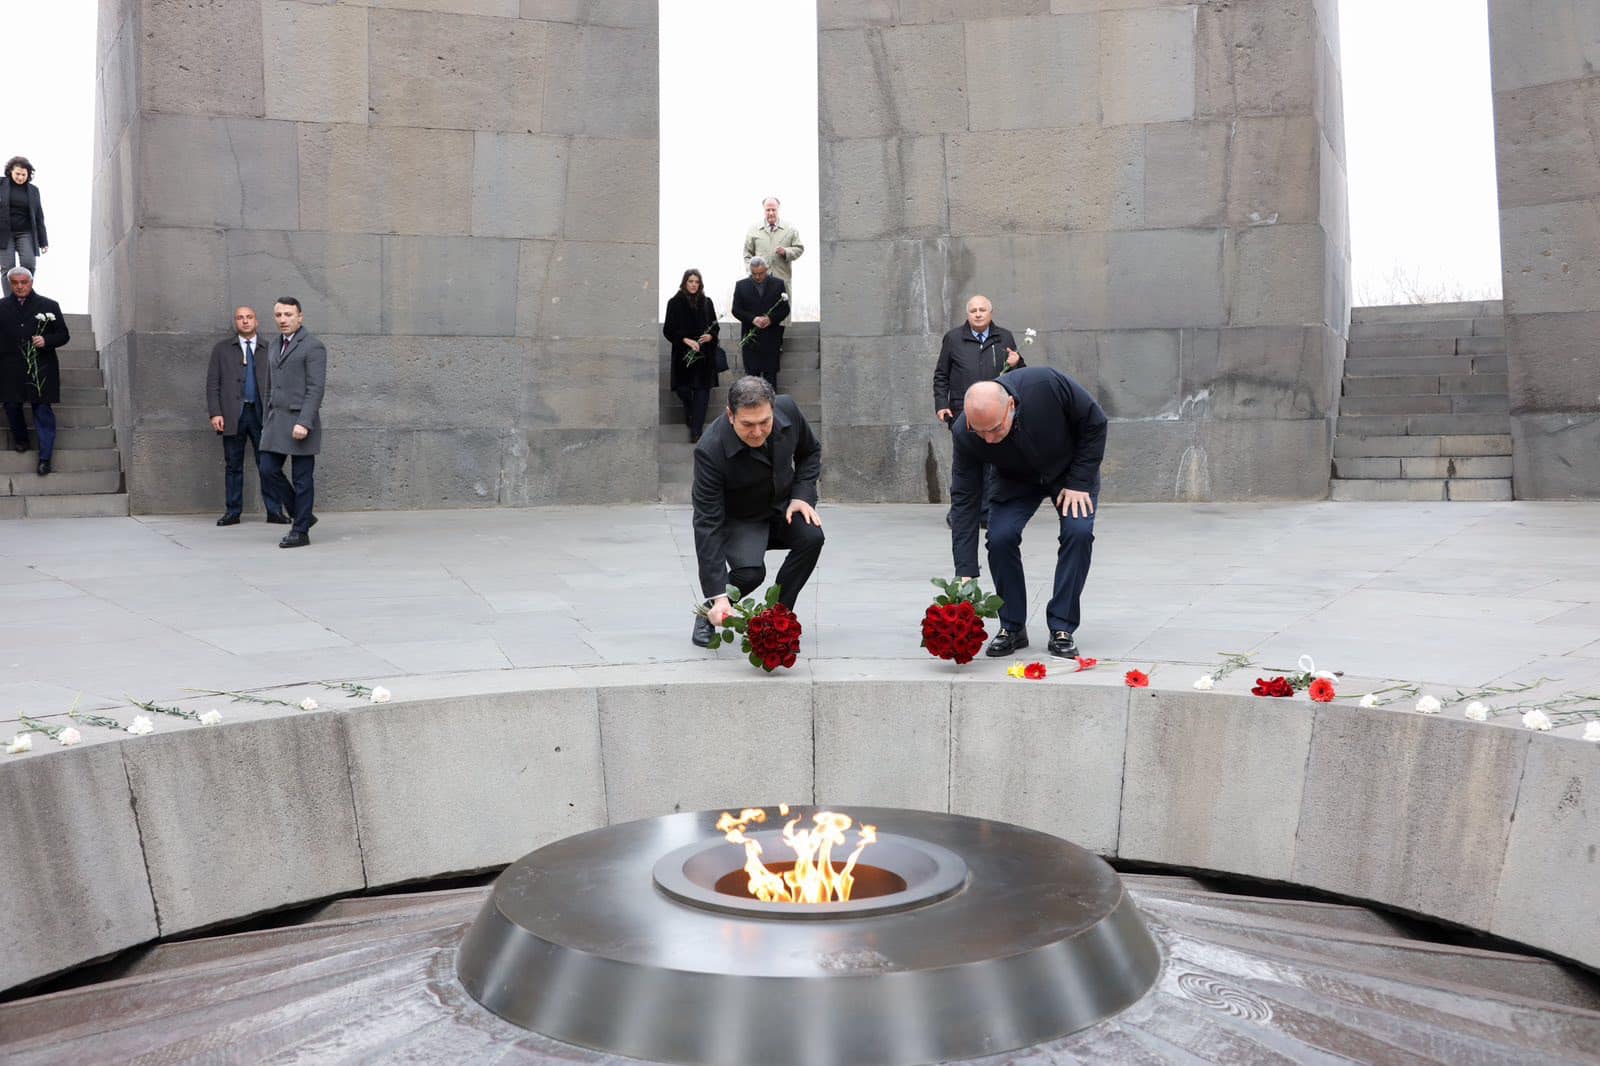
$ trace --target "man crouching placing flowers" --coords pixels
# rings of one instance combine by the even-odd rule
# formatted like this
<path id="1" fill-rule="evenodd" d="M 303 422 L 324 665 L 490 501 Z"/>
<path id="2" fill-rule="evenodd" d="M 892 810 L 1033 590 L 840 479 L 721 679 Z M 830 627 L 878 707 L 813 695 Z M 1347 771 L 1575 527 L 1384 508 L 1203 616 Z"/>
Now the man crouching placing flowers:
<path id="1" fill-rule="evenodd" d="M 725 414 L 707 426 L 695 449 L 692 491 L 693 527 L 700 582 L 705 601 L 697 610 L 692 639 L 696 646 L 712 647 L 726 639 L 716 631 L 733 627 L 762 645 L 763 654 L 751 659 L 764 669 L 793 665 L 800 627 L 791 610 L 819 560 L 825 537 L 816 508 L 821 464 L 821 445 L 792 397 L 778 395 L 763 377 L 745 376 L 730 386 Z M 766 551 L 788 550 L 763 609 L 735 606 L 764 582 Z M 747 627 L 755 615 L 771 611 L 771 627 L 759 623 L 753 635 Z"/>

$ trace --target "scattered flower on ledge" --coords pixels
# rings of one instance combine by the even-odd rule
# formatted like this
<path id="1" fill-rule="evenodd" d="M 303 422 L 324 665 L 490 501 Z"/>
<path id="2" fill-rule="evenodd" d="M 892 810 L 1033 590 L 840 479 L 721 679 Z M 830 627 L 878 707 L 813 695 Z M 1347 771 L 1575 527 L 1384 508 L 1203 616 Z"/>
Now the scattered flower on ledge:
<path id="1" fill-rule="evenodd" d="M 58 732 L 55 738 L 59 744 L 65 747 L 79 744 L 82 740 L 82 736 L 79 730 L 74 727 L 69 726 L 62 729 Z"/>
<path id="2" fill-rule="evenodd" d="M 1360 697 L 1359 706 L 1368 709 L 1376 708 L 1379 704 L 1377 693 L 1369 692 Z"/>
<path id="3" fill-rule="evenodd" d="M 1282 698 L 1291 697 L 1294 693 L 1294 688 L 1290 681 L 1285 676 L 1278 676 L 1270 679 L 1258 678 L 1251 691 L 1253 695 L 1261 697 Z"/>
<path id="4" fill-rule="evenodd" d="M 1422 696 L 1417 702 L 1415 706 L 1416 711 L 1423 714 L 1438 714 L 1442 709 L 1442 702 L 1436 697 L 1430 694 Z"/>
<path id="5" fill-rule="evenodd" d="M 1487 721 L 1488 717 L 1488 707 L 1480 701 L 1473 701 L 1467 707 L 1464 712 L 1465 717 L 1470 720 L 1481 722 Z"/>
<path id="6" fill-rule="evenodd" d="M 1134 688 L 1144 688 L 1149 686 L 1149 675 L 1145 672 L 1135 669 L 1126 672 L 1124 676 L 1124 682 L 1127 687 Z"/>
<path id="7" fill-rule="evenodd" d="M 1582 737 L 1585 741 L 1600 743 L 1600 721 L 1590 721 L 1586 723 Z"/>
<path id="8" fill-rule="evenodd" d="M 1544 711 L 1537 709 L 1526 712 L 1522 717 L 1522 723 L 1526 728 L 1538 731 L 1549 731 L 1552 727 L 1552 721 Z"/>
<path id="9" fill-rule="evenodd" d="M 27 733 L 20 733 L 13 736 L 5 750 L 7 754 L 18 754 L 32 751 L 32 736 Z"/>
<path id="10" fill-rule="evenodd" d="M 215 709 L 212 709 L 205 712 L 200 715 L 199 721 L 202 726 L 211 726 L 219 724 L 222 720 L 221 712 Z"/>
<path id="11" fill-rule="evenodd" d="M 154 729 L 153 721 L 148 716 L 142 715 L 136 715 L 133 720 L 126 728 L 127 733 L 137 736 L 142 736 L 152 733 Z"/>
<path id="12" fill-rule="evenodd" d="M 1043 663 L 1039 662 L 1015 663 L 1008 668 L 1007 673 L 1009 677 L 1031 680 L 1037 680 L 1044 679 L 1047 675 L 1047 669 Z"/>
<path id="13" fill-rule="evenodd" d="M 1076 669 L 1072 672 L 1081 672 L 1093 669 L 1098 665 L 1099 661 L 1097 658 L 1080 656 L 1076 660 Z"/>
<path id="14" fill-rule="evenodd" d="M 370 695 L 370 699 L 372 703 L 385 703 L 390 702 L 392 695 L 390 691 L 386 687 L 378 686 L 373 688 Z"/>
<path id="15" fill-rule="evenodd" d="M 1193 682 L 1193 688 L 1202 691 L 1209 691 L 1213 689 L 1215 684 L 1215 679 L 1209 674 L 1200 677 Z"/>
<path id="16" fill-rule="evenodd" d="M 1333 701 L 1336 695 L 1336 691 L 1332 681 L 1325 677 L 1318 676 L 1311 683 L 1308 691 L 1309 697 L 1312 701 L 1322 703 L 1329 703 Z"/>
<path id="17" fill-rule="evenodd" d="M 300 709 L 306 711 L 311 711 L 316 710 L 318 706 L 317 702 L 314 698 L 307 696 L 299 704 Z"/>

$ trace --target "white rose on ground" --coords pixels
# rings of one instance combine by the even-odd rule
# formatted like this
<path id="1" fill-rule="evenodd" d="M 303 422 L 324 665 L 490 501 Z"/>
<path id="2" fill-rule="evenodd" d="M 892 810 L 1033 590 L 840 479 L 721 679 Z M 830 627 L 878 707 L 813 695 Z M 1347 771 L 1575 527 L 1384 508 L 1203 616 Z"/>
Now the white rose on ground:
<path id="1" fill-rule="evenodd" d="M 299 705 L 302 710 L 309 711 L 317 709 L 317 701 L 313 698 L 308 696 L 301 701 Z"/>
<path id="2" fill-rule="evenodd" d="M 1529 711 L 1523 715 L 1522 720 L 1524 727 L 1539 731 L 1549 731 L 1552 727 L 1552 723 L 1548 716 L 1541 710 L 1535 709 Z"/>
<path id="3" fill-rule="evenodd" d="M 1359 704 L 1360 707 L 1370 709 L 1378 706 L 1378 699 L 1376 694 L 1369 692 L 1361 697 Z"/>
<path id="4" fill-rule="evenodd" d="M 214 708 L 205 712 L 200 715 L 199 721 L 202 726 L 210 726 L 218 724 L 222 721 L 222 716 L 220 712 Z"/>
<path id="5" fill-rule="evenodd" d="M 1437 697 L 1430 695 L 1425 695 L 1418 700 L 1415 707 L 1416 712 L 1427 714 L 1436 714 L 1440 712 L 1442 708 L 1442 703 Z"/>
<path id="6" fill-rule="evenodd" d="M 1583 740 L 1593 742 L 1600 742 L 1600 721 L 1591 721 L 1586 724 L 1582 737 Z"/>
<path id="7" fill-rule="evenodd" d="M 381 686 L 373 688 L 370 698 L 372 703 L 386 703 L 390 701 L 392 697 L 390 690 Z"/>
<path id="8" fill-rule="evenodd" d="M 1479 701 L 1472 701 L 1465 710 L 1465 717 L 1470 720 L 1482 722 L 1487 721 L 1488 715 L 1488 709 L 1486 705 Z"/>
<path id="9" fill-rule="evenodd" d="M 138 736 L 146 735 L 154 731 L 153 721 L 145 715 L 137 715 L 126 728 L 126 732 Z"/>
<path id="10" fill-rule="evenodd" d="M 30 734 L 20 733 L 15 735 L 6 747 L 6 754 L 15 754 L 28 752 L 32 750 L 32 738 Z"/>
<path id="11" fill-rule="evenodd" d="M 1215 679 L 1209 674 L 1200 677 L 1193 682 L 1193 688 L 1202 691 L 1208 691 L 1214 689 Z"/>
<path id="12" fill-rule="evenodd" d="M 82 738 L 81 733 L 74 727 L 69 726 L 61 730 L 56 736 L 57 741 L 63 746 L 72 746 L 81 742 Z"/>

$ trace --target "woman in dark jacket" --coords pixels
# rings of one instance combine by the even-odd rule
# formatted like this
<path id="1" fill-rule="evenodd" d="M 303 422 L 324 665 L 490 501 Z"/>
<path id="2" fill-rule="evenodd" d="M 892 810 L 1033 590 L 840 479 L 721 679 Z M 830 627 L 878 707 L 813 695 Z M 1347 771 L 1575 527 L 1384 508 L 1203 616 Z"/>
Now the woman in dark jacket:
<path id="1" fill-rule="evenodd" d="M 48 240 L 38 187 L 31 181 L 35 169 L 26 157 L 15 156 L 6 163 L 4 178 L 0 183 L 0 270 L 6 270 L 15 265 L 20 265 L 36 274 L 37 256 L 48 251 Z"/>
<path id="2" fill-rule="evenodd" d="M 684 273 L 677 293 L 668 301 L 662 334 L 671 342 L 670 386 L 683 403 L 691 443 L 698 442 L 705 423 L 711 390 L 717 383 L 717 370 L 719 325 L 712 300 L 705 294 L 702 276 L 698 270 L 691 268 Z"/>

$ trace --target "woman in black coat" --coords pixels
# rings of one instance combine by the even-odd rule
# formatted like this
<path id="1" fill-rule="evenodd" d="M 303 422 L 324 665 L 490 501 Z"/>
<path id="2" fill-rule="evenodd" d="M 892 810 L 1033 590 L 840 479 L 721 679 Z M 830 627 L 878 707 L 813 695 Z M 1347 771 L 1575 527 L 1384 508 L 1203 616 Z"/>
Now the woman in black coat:
<path id="1" fill-rule="evenodd" d="M 32 180 L 34 169 L 26 157 L 15 156 L 6 163 L 4 176 L 0 183 L 0 272 L 18 264 L 29 270 L 30 274 L 36 273 L 37 257 L 48 250 L 48 240 L 39 192 Z"/>
<path id="2" fill-rule="evenodd" d="M 699 441 L 706 419 L 710 393 L 717 383 L 718 338 L 719 326 L 712 300 L 705 294 L 702 276 L 698 270 L 691 268 L 684 273 L 677 293 L 668 301 L 662 334 L 671 342 L 670 386 L 683 403 L 691 444 Z"/>

